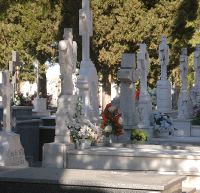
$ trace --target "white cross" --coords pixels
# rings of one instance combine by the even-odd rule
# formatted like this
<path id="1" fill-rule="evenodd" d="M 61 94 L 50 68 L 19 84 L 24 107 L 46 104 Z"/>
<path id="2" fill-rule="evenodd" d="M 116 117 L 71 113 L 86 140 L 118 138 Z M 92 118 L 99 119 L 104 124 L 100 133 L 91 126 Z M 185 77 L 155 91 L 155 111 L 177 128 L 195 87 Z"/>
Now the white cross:
<path id="1" fill-rule="evenodd" d="M 82 0 L 82 8 L 79 12 L 79 35 L 83 36 L 82 37 L 82 60 L 90 60 L 90 38 L 93 34 L 93 26 L 92 17 L 93 19 L 92 13 L 89 6 L 89 0 Z"/>
<path id="2" fill-rule="evenodd" d="M 9 80 L 9 71 L 3 71 L 2 73 L 2 77 L 3 79 L 1 84 L 0 85 L 0 95 L 2 96 L 3 102 L 2 100 L 3 106 L 3 130 L 9 132 L 11 132 L 12 127 L 11 108 L 11 98 L 13 94 L 13 87 Z"/>

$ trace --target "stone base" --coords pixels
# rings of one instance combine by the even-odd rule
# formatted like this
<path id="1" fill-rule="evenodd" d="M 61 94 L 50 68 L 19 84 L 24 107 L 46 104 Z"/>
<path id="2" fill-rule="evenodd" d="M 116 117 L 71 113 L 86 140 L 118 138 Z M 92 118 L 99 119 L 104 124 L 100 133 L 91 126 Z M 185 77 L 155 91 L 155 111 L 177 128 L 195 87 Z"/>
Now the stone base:
<path id="1" fill-rule="evenodd" d="M 183 120 L 184 119 L 174 119 L 173 122 L 174 129 L 175 127 L 176 129 L 174 132 L 174 136 L 187 137 L 191 136 L 191 120 L 187 119 Z"/>
<path id="2" fill-rule="evenodd" d="M 0 133 L 0 166 L 11 166 L 24 167 L 28 167 L 28 164 L 26 160 L 25 159 L 24 150 L 21 144 L 19 135 L 11 132 L 10 133 L 2 131 Z"/>
<path id="3" fill-rule="evenodd" d="M 33 105 L 34 107 L 33 112 L 42 113 L 47 112 L 47 99 L 45 98 L 35 98 L 33 101 Z"/>
<path id="4" fill-rule="evenodd" d="M 54 168 L 66 168 L 67 158 L 67 151 L 70 150 L 74 149 L 74 144 L 70 144 L 56 143 L 46 143 L 48 144 L 44 144 L 43 149 L 43 160 L 42 165 L 43 167 Z"/>
<path id="5" fill-rule="evenodd" d="M 174 176 L 170 175 L 150 174 L 135 172 L 106 171 L 86 170 L 79 170 L 43 168 L 29 168 L 24 170 L 17 170 L 15 169 L 7 171 L 0 171 L 0 182 L 1 192 L 8 193 L 13 193 L 26 192 L 33 193 L 37 192 L 44 193 L 50 192 L 49 193 L 55 192 L 64 193 L 95 193 L 152 193 L 182 193 L 182 182 L 186 177 Z"/>

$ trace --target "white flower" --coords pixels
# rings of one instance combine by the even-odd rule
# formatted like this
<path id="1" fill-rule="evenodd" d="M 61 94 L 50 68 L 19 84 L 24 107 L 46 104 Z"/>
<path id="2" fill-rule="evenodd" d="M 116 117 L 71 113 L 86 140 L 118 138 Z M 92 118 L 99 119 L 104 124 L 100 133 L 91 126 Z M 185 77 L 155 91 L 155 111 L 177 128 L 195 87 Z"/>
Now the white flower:
<path id="1" fill-rule="evenodd" d="M 121 116 L 120 118 L 119 116 L 118 123 L 122 125 L 123 124 L 123 120 Z"/>
<path id="2" fill-rule="evenodd" d="M 106 133 L 111 133 L 112 131 L 112 126 L 108 125 L 107 125 L 104 130 L 105 130 Z"/>
<path id="3" fill-rule="evenodd" d="M 108 108 L 108 111 L 113 112 L 117 109 L 115 106 L 112 106 Z"/>

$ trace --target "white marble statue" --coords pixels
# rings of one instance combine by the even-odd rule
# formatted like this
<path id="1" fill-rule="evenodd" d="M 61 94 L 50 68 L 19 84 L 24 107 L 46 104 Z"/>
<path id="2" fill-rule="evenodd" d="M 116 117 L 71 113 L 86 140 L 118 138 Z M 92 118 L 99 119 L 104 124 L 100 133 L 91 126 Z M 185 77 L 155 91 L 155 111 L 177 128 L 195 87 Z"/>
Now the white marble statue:
<path id="1" fill-rule="evenodd" d="M 138 107 L 139 122 L 138 125 L 139 128 L 149 128 L 150 124 L 150 117 L 152 110 L 152 104 L 150 96 L 147 89 L 147 78 L 149 71 L 149 55 L 146 48 L 146 44 L 140 44 L 140 50 L 137 55 L 137 68 L 139 72 L 140 80 L 140 93 Z"/>
<path id="2" fill-rule="evenodd" d="M 157 97 L 157 110 L 161 112 L 166 113 L 170 112 L 172 109 L 172 103 L 171 88 L 171 84 L 167 78 L 167 67 L 169 63 L 169 47 L 167 44 L 167 38 L 162 36 L 161 43 L 159 46 L 159 57 L 161 68 L 161 75 L 160 79 L 157 83 L 157 87 L 156 91 Z"/>
<path id="3" fill-rule="evenodd" d="M 59 60 L 61 76 L 61 94 L 65 95 L 66 94 L 73 94 L 73 90 L 74 86 L 72 80 L 72 74 L 75 72 L 77 59 L 77 45 L 75 41 L 73 41 L 72 29 L 70 28 L 65 28 L 64 30 L 64 34 L 63 36 L 64 40 L 61 40 L 59 43 Z"/>

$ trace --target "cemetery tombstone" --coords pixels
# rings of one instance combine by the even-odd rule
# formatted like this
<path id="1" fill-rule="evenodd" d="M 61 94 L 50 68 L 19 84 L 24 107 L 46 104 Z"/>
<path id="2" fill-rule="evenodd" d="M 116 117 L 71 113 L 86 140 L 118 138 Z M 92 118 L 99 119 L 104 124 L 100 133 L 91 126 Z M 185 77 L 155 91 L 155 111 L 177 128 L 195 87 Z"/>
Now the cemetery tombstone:
<path id="1" fill-rule="evenodd" d="M 161 40 L 161 44 L 159 46 L 159 57 L 161 68 L 161 75 L 160 79 L 157 83 L 157 90 L 156 88 L 157 94 L 157 111 L 165 113 L 167 113 L 171 112 L 172 108 L 172 102 L 171 89 L 171 85 L 168 79 L 167 78 L 167 67 L 169 63 L 169 47 L 167 44 L 167 38 L 163 36 Z"/>
<path id="2" fill-rule="evenodd" d="M 33 64 L 35 69 L 36 80 L 37 88 L 37 93 L 36 97 L 33 101 L 33 105 L 34 107 L 33 112 L 34 112 L 38 115 L 50 115 L 50 113 L 47 109 L 47 98 L 40 97 L 40 92 L 39 77 L 39 61 L 37 60 L 35 60 Z"/>
<path id="3" fill-rule="evenodd" d="M 90 38 L 93 34 L 93 28 L 92 13 L 89 6 L 90 2 L 89 0 L 82 0 L 82 8 L 79 12 L 79 33 L 82 37 L 82 61 L 81 61 L 79 74 L 77 82 L 77 86 L 79 90 L 79 96 L 82 98 L 83 102 L 83 112 L 86 118 L 87 117 L 91 122 L 95 123 L 99 123 L 99 107 L 98 86 L 98 79 L 97 72 L 95 66 L 91 60 L 90 57 Z"/>
<path id="4" fill-rule="evenodd" d="M 200 44 L 197 44 L 195 48 L 194 55 L 194 62 L 195 78 L 195 84 L 192 90 L 191 96 L 192 98 L 193 106 L 200 106 Z"/>
<path id="5" fill-rule="evenodd" d="M 4 71 L 3 73 L 2 71 L 2 76 L 3 80 L 1 85 L 0 86 L 0 95 L 2 96 L 3 100 L 3 131 L 0 131 L 0 166 L 13 166 L 26 167 L 29 165 L 28 164 L 25 159 L 24 150 L 21 144 L 19 135 L 12 132 L 12 123 L 13 123 L 11 115 L 11 98 L 13 94 L 13 87 L 9 80 L 9 73 L 8 71 Z"/>
<path id="6" fill-rule="evenodd" d="M 187 83 L 188 67 L 188 63 L 187 48 L 183 48 L 181 52 L 180 59 L 180 68 L 181 84 L 181 88 L 179 96 L 178 109 L 178 118 L 183 120 L 191 118 L 192 114 L 192 104 L 190 98 L 188 94 L 187 87 Z"/>
<path id="7" fill-rule="evenodd" d="M 125 131 L 131 129 L 135 126 L 137 125 L 137 117 L 135 101 L 135 83 L 137 80 L 137 73 L 135 69 L 136 65 L 135 60 L 135 55 L 133 54 L 128 53 L 124 53 L 122 57 L 121 67 L 119 71 L 118 72 L 118 78 L 120 81 L 120 110 L 122 114 L 123 122 L 123 126 L 125 130 Z"/>
<path id="8" fill-rule="evenodd" d="M 139 72 L 140 80 L 140 92 L 138 108 L 138 112 L 139 120 L 138 127 L 141 128 L 145 129 L 150 127 L 150 118 L 152 111 L 152 104 L 150 96 L 147 89 L 147 78 L 149 70 L 149 55 L 146 48 L 146 44 L 140 44 L 140 50 L 137 55 L 137 67 Z"/>

